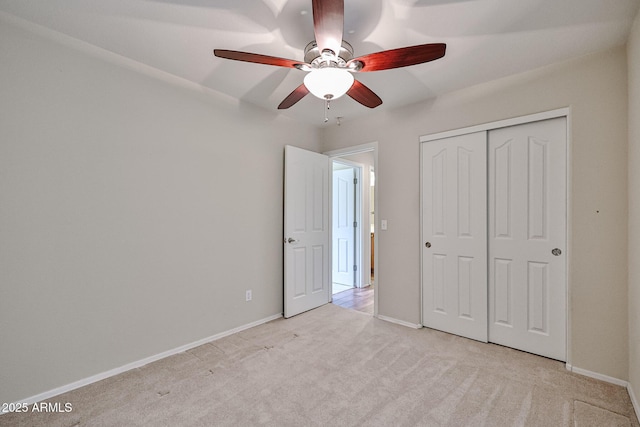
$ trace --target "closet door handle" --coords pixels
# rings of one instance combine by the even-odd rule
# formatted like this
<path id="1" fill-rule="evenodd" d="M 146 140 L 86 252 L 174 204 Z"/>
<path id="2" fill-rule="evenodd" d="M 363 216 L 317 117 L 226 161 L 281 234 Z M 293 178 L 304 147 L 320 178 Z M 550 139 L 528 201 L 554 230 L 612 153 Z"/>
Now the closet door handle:
<path id="1" fill-rule="evenodd" d="M 426 242 L 425 245 L 426 248 L 430 248 L 431 247 L 431 243 L 430 242 Z"/>
<path id="2" fill-rule="evenodd" d="M 555 248 L 551 251 L 554 256 L 558 256 L 562 254 L 562 252 L 559 248 Z"/>

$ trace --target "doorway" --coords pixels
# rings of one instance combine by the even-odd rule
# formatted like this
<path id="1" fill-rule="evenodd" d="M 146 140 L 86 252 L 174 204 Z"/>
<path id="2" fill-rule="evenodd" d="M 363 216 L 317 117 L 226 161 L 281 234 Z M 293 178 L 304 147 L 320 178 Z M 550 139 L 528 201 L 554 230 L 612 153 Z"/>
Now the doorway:
<path id="1" fill-rule="evenodd" d="M 359 255 L 362 245 L 359 231 L 363 224 L 362 217 L 362 177 L 363 165 L 343 159 L 334 159 L 332 165 L 332 295 L 357 287 L 361 287 L 361 282 L 359 272 L 362 268 Z"/>
<path id="2" fill-rule="evenodd" d="M 327 153 L 335 172 L 332 182 L 331 196 L 332 204 L 332 238 L 332 300 L 334 304 L 375 315 L 377 306 L 376 298 L 378 283 L 373 284 L 377 260 L 375 225 L 376 189 L 374 175 L 376 159 L 375 143 Z M 352 209 L 346 202 L 352 198 L 348 192 L 352 185 L 355 198 Z M 347 237 L 354 236 L 353 251 L 348 244 Z M 353 255 L 354 261 L 351 265 L 346 255 Z M 353 220 L 347 215 L 353 212 Z M 350 272 L 348 266 L 355 266 Z"/>

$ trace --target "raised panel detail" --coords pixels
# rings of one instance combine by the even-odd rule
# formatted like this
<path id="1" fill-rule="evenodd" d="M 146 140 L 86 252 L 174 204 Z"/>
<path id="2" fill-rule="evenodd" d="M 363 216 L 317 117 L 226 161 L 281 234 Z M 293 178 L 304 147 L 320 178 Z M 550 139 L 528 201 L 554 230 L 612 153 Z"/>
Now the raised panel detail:
<path id="1" fill-rule="evenodd" d="M 337 192 L 338 190 L 338 205 L 336 208 L 338 211 L 338 226 L 342 228 L 347 227 L 348 225 L 349 214 L 348 209 L 349 205 L 348 200 L 348 196 L 349 190 L 347 181 L 343 179 L 339 178 Z"/>
<path id="2" fill-rule="evenodd" d="M 536 333 L 548 334 L 548 305 L 549 307 L 548 298 L 548 263 L 528 262 L 527 280 L 528 292 L 528 330 Z"/>
<path id="3" fill-rule="evenodd" d="M 512 260 L 506 259 L 498 259 L 497 257 L 494 261 L 494 322 L 501 325 L 512 326 L 512 273 L 511 268 Z"/>
<path id="4" fill-rule="evenodd" d="M 548 141 L 543 141 L 533 137 L 528 137 L 528 235 L 529 239 L 542 240 L 548 239 L 548 232 L 547 228 L 548 220 L 547 216 L 548 206 L 548 147 Z"/>
<path id="5" fill-rule="evenodd" d="M 512 163 L 511 148 L 512 140 L 507 140 L 505 143 L 495 148 L 494 155 L 495 162 L 494 169 L 495 173 L 494 186 L 495 203 L 494 210 L 494 237 L 499 238 L 512 238 L 511 197 L 511 173 Z"/>
<path id="6" fill-rule="evenodd" d="M 458 226 L 457 228 L 459 237 L 471 237 L 471 218 L 472 196 L 471 192 L 472 160 L 472 152 L 462 147 L 458 147 L 457 160 L 458 161 L 457 170 L 458 175 L 457 180 L 458 187 L 457 191 L 458 197 Z"/>
<path id="7" fill-rule="evenodd" d="M 323 270 L 324 260 L 324 247 L 321 245 L 312 246 L 313 267 L 312 288 L 312 292 L 318 292 L 324 290 L 324 274 Z"/>
<path id="8" fill-rule="evenodd" d="M 458 313 L 459 317 L 470 319 L 473 319 L 471 312 L 472 310 L 472 287 L 473 275 L 472 271 L 473 263 L 473 258 L 460 256 L 458 259 Z"/>
<path id="9" fill-rule="evenodd" d="M 306 295 L 306 279 L 307 275 L 306 266 L 306 247 L 297 247 L 293 249 L 294 275 L 294 298 L 301 297 Z"/>
<path id="10" fill-rule="evenodd" d="M 340 238 L 337 242 L 337 248 L 338 252 L 337 256 L 338 260 L 338 264 L 337 271 L 341 273 L 348 272 L 349 270 L 348 262 L 349 256 L 348 250 L 349 248 L 349 243 L 348 239 Z"/>
<path id="11" fill-rule="evenodd" d="M 446 286 L 446 276 L 445 272 L 446 260 L 446 255 L 434 254 L 433 257 L 433 289 L 434 293 L 433 297 L 434 311 L 446 314 L 445 302 Z"/>
<path id="12" fill-rule="evenodd" d="M 306 191 L 306 183 L 304 179 L 299 179 L 290 183 L 292 188 L 290 190 L 293 195 L 291 198 L 295 206 L 292 210 L 293 216 L 293 232 L 305 232 L 307 224 L 306 222 L 307 218 Z M 301 164 L 298 163 L 291 166 L 292 174 L 297 177 L 306 177 L 306 172 Z"/>
<path id="13" fill-rule="evenodd" d="M 324 203 L 325 197 L 325 181 L 327 180 L 326 171 L 323 167 L 316 165 L 313 169 L 313 174 L 312 181 L 313 189 L 312 193 L 313 197 L 312 205 L 313 225 L 313 231 L 324 231 L 325 223 L 325 207 Z"/>
<path id="14" fill-rule="evenodd" d="M 446 200 L 446 149 L 444 149 L 432 158 L 432 183 L 433 187 L 432 200 L 432 231 L 433 235 L 445 236 Z"/>

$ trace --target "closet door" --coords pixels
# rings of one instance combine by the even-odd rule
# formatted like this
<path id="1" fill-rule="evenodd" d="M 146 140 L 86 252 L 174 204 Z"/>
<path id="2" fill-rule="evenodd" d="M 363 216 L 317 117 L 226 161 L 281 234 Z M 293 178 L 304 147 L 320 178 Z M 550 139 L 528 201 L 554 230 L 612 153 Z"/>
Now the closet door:
<path id="1" fill-rule="evenodd" d="M 566 119 L 563 117 L 489 131 L 488 141 L 489 183 L 489 341 L 559 360 L 566 361 Z"/>
<path id="2" fill-rule="evenodd" d="M 487 342 L 487 260 L 486 131 L 422 143 L 422 222 L 423 226 L 422 257 L 422 309 L 424 326 Z"/>

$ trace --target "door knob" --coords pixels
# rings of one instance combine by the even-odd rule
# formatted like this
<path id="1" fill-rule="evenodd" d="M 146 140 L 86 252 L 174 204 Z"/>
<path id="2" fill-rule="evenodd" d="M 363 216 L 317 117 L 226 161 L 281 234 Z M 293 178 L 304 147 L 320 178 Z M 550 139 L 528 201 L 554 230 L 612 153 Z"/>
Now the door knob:
<path id="1" fill-rule="evenodd" d="M 430 242 L 426 242 L 425 245 L 426 248 L 430 248 L 431 247 L 431 243 Z"/>
<path id="2" fill-rule="evenodd" d="M 551 251 L 554 256 L 558 256 L 561 255 L 562 251 L 558 248 L 555 248 Z"/>
<path id="3" fill-rule="evenodd" d="M 287 240 L 288 243 L 294 243 L 299 241 L 290 237 Z"/>

